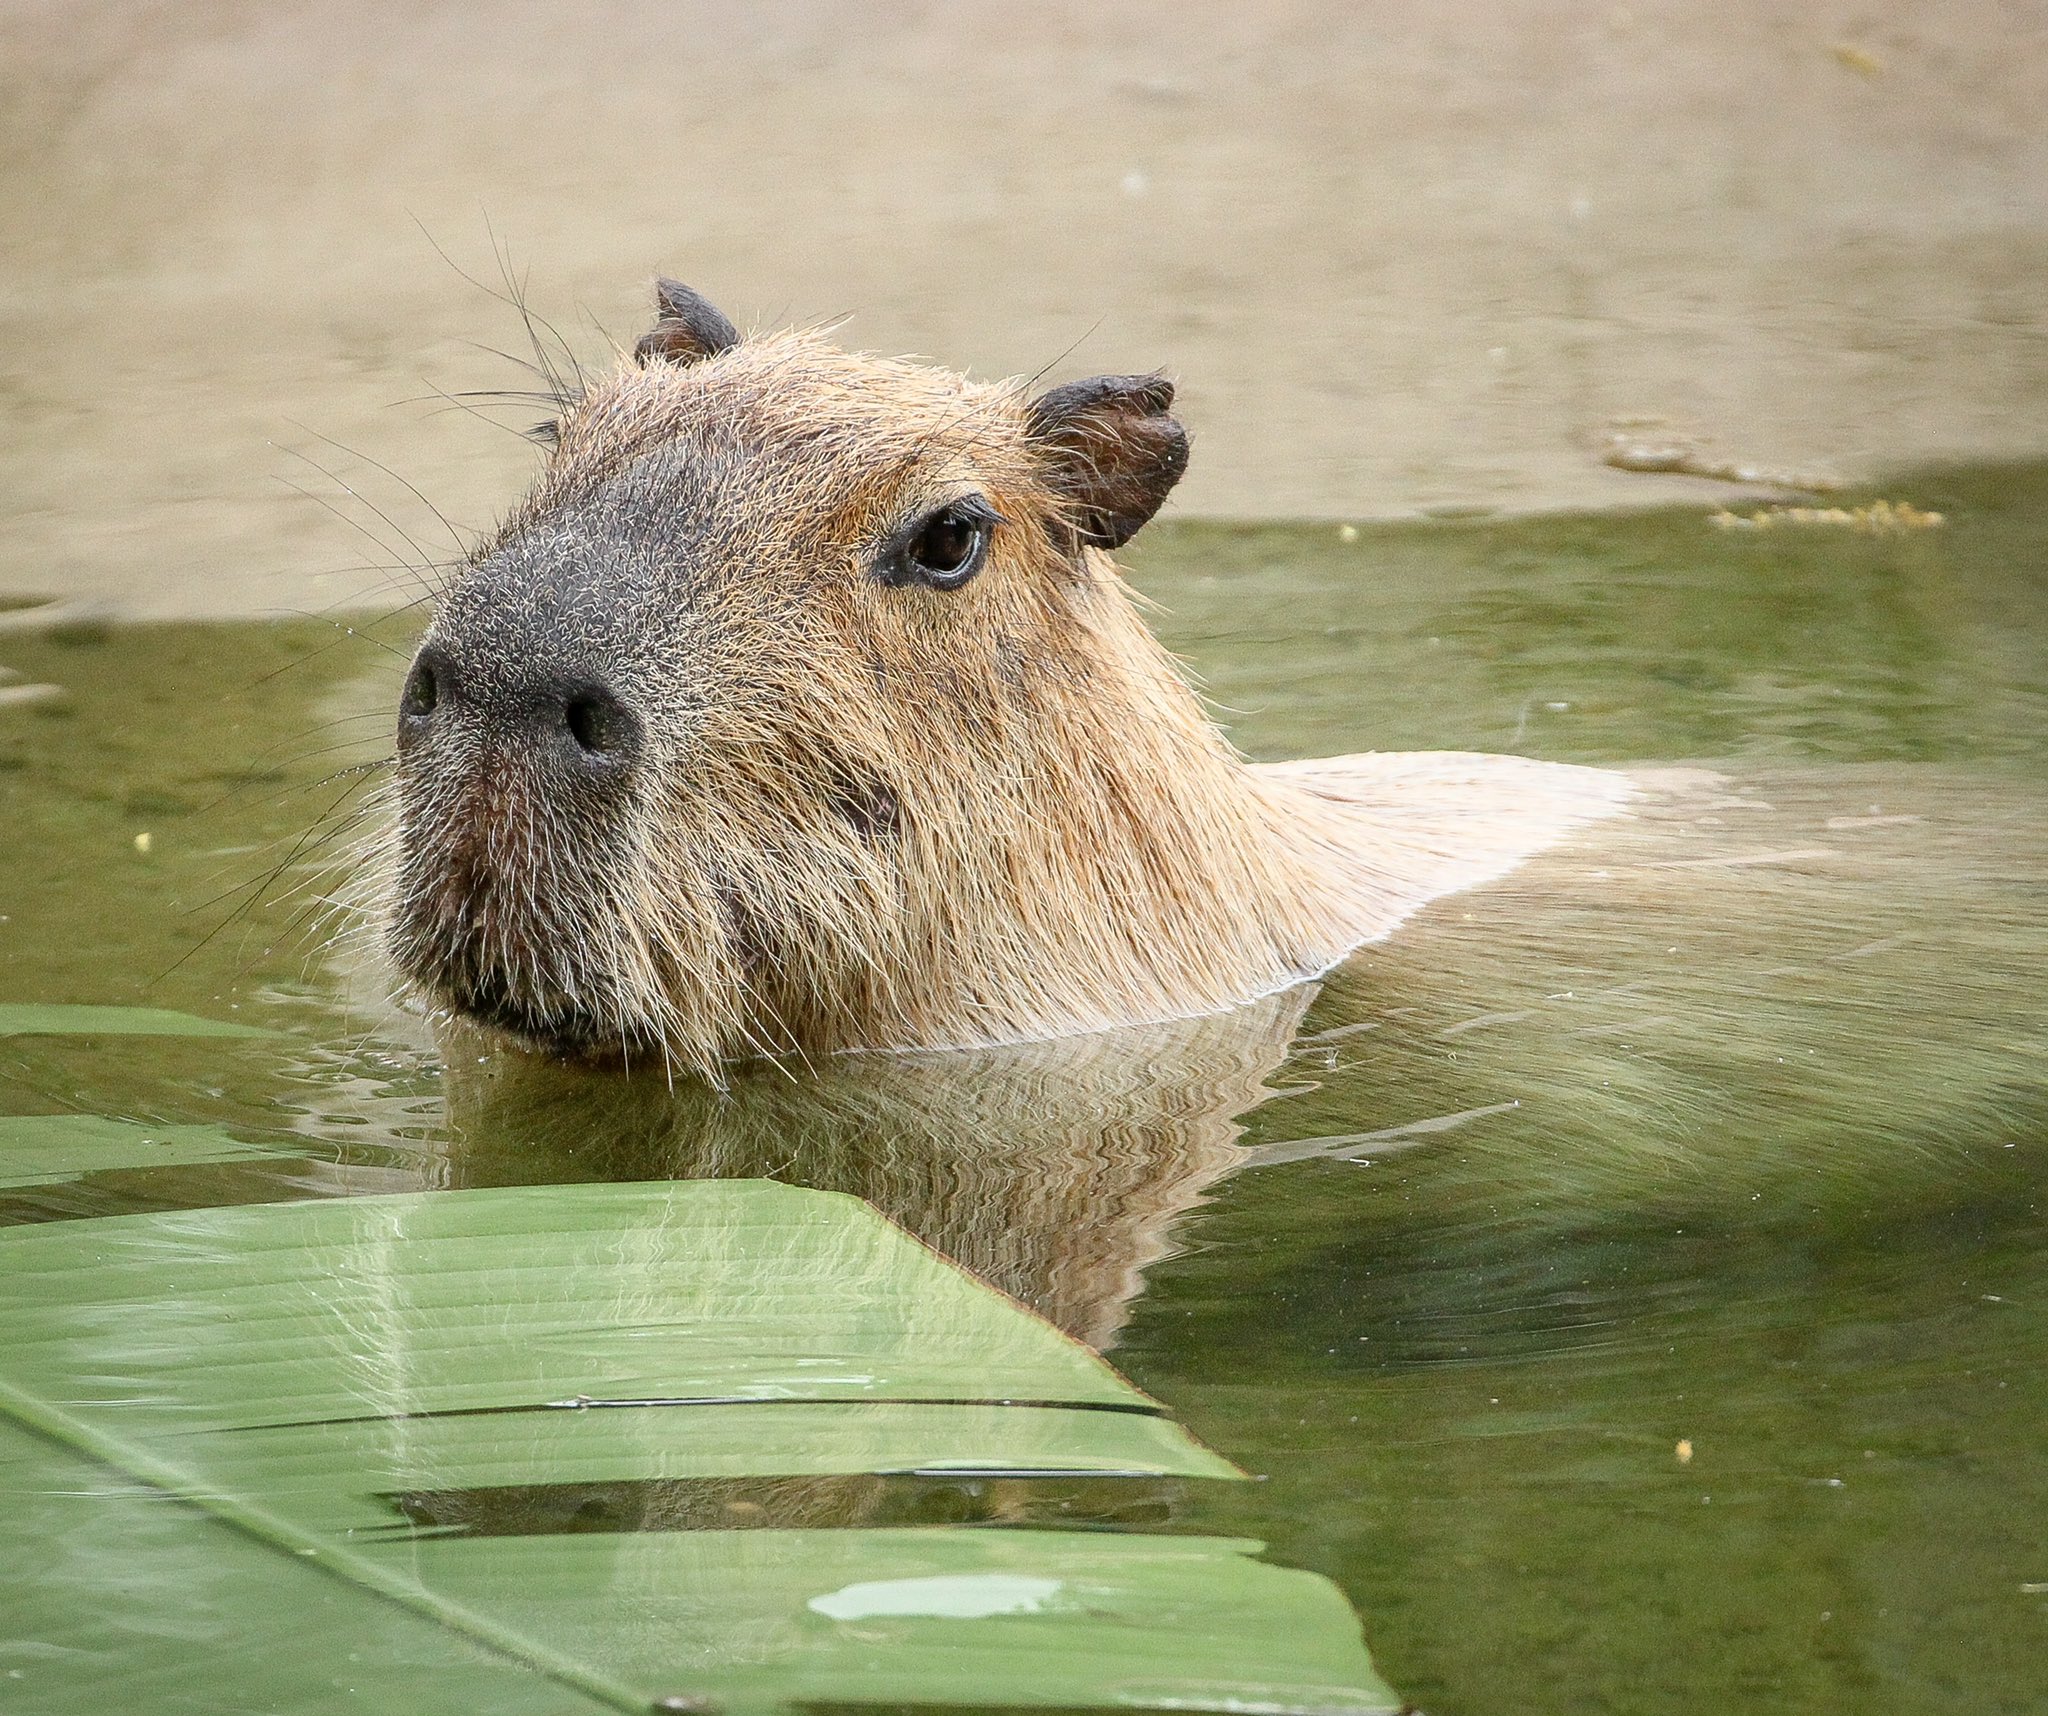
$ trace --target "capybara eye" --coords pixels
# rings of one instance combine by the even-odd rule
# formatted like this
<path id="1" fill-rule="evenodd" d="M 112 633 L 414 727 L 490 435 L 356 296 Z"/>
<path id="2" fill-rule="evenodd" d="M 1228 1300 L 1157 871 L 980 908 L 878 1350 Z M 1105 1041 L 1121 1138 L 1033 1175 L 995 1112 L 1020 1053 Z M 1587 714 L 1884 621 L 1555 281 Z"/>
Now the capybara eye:
<path id="1" fill-rule="evenodd" d="M 927 524 L 914 545 L 913 557 L 922 570 L 944 576 L 955 574 L 977 546 L 979 528 L 974 522 L 949 509 Z"/>
<path id="2" fill-rule="evenodd" d="M 894 552 L 885 556 L 881 570 L 884 581 L 893 584 L 919 583 L 940 590 L 955 590 L 972 578 L 984 564 L 993 527 L 1003 521 L 981 496 L 969 496 L 941 507 L 918 522 L 900 541 Z"/>

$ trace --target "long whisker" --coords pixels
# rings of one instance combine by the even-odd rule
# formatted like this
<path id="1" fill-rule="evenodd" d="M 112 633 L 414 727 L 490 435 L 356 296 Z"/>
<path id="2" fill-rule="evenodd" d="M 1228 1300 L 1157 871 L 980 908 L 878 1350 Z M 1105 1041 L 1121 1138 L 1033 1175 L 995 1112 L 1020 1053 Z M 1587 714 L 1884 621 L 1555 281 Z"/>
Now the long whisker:
<path id="1" fill-rule="evenodd" d="M 350 447 L 336 439 L 295 420 L 291 420 L 296 427 L 346 455 L 363 461 L 400 484 L 434 516 L 448 534 L 456 549 L 458 555 L 466 558 L 470 549 L 452 522 L 417 486 L 386 464 L 372 456 Z"/>
<path id="2" fill-rule="evenodd" d="M 359 491 L 338 474 L 299 449 L 286 447 L 280 449 L 321 474 L 359 504 L 363 506 L 411 549 L 423 574 L 436 570 L 436 562 L 414 536 L 377 504 Z"/>
<path id="3" fill-rule="evenodd" d="M 204 910 L 239 893 L 248 893 L 244 902 L 191 945 L 144 987 L 152 988 L 169 978 L 262 900 L 268 890 L 312 845 L 333 837 L 333 831 L 322 827 L 361 787 L 369 769 L 380 765 L 363 765 L 350 772 L 356 776 L 324 810 L 312 826 L 297 839 L 283 860 L 262 875 L 220 894 L 191 911 Z"/>
<path id="4" fill-rule="evenodd" d="M 287 477 L 279 476 L 277 481 L 331 513 L 351 528 L 356 530 L 386 554 L 392 554 L 404 564 L 409 575 L 419 583 L 431 596 L 437 594 L 430 581 L 421 569 L 414 567 L 358 519 L 353 518 L 329 500 Z"/>

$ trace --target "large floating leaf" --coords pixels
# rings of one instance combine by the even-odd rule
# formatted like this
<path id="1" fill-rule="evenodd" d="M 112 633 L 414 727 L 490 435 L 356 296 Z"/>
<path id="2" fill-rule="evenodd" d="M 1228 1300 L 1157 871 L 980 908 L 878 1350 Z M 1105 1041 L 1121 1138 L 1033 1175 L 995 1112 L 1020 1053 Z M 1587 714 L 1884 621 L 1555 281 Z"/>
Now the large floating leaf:
<path id="1" fill-rule="evenodd" d="M 1092 1352 L 938 1257 L 854 1198 L 747 1180 L 679 1183 L 524 1187 L 147 1214 L 0 1232 L 0 1265 L 9 1286 L 0 1332 L 16 1380 L 56 1383 L 122 1404 L 123 1420 L 197 1429 L 544 1406 L 581 1401 L 1012 1400 L 1152 1409 L 1154 1405 Z"/>
<path id="2" fill-rule="evenodd" d="M 1183 1709 L 1346 1710 L 1387 1706 L 1343 1600 L 1321 1580 L 1265 1565 L 1235 1541 L 978 1528 L 615 1532 L 591 1535 L 408 1535 L 395 1497 L 459 1508 L 580 1485 L 771 1479 L 809 1485 L 870 1473 L 1125 1474 L 1148 1480 L 1236 1476 L 1093 1353 L 920 1245 L 857 1200 L 756 1181 L 503 1189 L 149 1214 L 0 1230 L 0 1407 L 296 1556 L 611 1704 L 715 1688 L 735 1712 L 792 1698 L 1039 1706 L 1108 1703 Z"/>
<path id="3" fill-rule="evenodd" d="M 1165 1417 L 1063 1408 L 830 1402 L 577 1411 L 551 1410 L 360 1422 L 240 1432 L 223 1452 L 235 1482 L 289 1505 L 296 1516 L 344 1527 L 367 1523 L 362 1495 L 614 1482 L 895 1473 L 950 1474 L 1106 1473 L 1156 1477 L 1237 1477 L 1237 1469 L 1193 1441 Z M 335 1474 L 348 1473 L 348 1490 L 336 1490 Z"/>
<path id="4" fill-rule="evenodd" d="M 13 1716 L 85 1716 L 112 1710 L 178 1716 L 290 1711 L 293 1716 L 354 1716 L 385 1711 L 421 1716 L 488 1711 L 494 1716 L 574 1716 L 613 1707 L 536 1673 L 528 1662 L 452 1631 L 435 1613 L 394 1604 L 316 1564 L 186 1507 L 0 1417 L 0 1708 Z"/>
<path id="5" fill-rule="evenodd" d="M 63 1034 L 117 1035 L 173 1035 L 203 1037 L 250 1037 L 270 1034 L 254 1026 L 205 1018 L 167 1009 L 116 1006 L 32 1003 L 0 1003 L 0 1036 Z"/>
<path id="6" fill-rule="evenodd" d="M 17 1188 L 111 1170 L 212 1163 L 266 1156 L 273 1152 L 235 1139 L 217 1127 L 205 1125 L 156 1125 L 88 1115 L 0 1116 L 0 1188 Z"/>
<path id="7" fill-rule="evenodd" d="M 1401 1702 L 1373 1673 L 1350 1605 L 1325 1579 L 1257 1561 L 1258 1543 L 1218 1538 L 925 1528 L 839 1531 L 709 1531 L 436 1541 L 370 1551 L 417 1567 L 424 1581 L 558 1643 L 574 1639 L 614 1670 L 657 1693 L 711 1693 L 728 1709 L 774 1707 L 775 1702 L 926 1703 L 972 1708 L 1112 1706 L 1328 1716 L 1396 1710 Z"/>

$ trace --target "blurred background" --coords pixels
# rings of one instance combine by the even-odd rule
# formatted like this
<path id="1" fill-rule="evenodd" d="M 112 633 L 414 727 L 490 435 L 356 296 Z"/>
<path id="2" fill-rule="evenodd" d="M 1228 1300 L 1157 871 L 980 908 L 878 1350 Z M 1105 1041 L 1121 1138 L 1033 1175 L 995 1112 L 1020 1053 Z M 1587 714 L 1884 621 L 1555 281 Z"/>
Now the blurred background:
<path id="1" fill-rule="evenodd" d="M 1180 379 L 1198 454 L 1176 504 L 1183 516 L 1339 518 L 1623 505 L 1732 492 L 1702 477 L 1618 471 L 1602 461 L 1614 433 L 1740 467 L 1865 478 L 1909 461 L 2020 457 L 2048 448 L 2048 9 L 2039 4 L 1402 0 L 1371 6 L 859 4 L 324 5 L 120 2 L 7 6 L 0 52 L 5 391 L 0 588 L 152 616 L 292 612 L 375 597 L 383 572 L 352 564 L 345 530 L 286 481 L 344 499 L 303 453 L 421 532 L 436 527 L 379 460 L 466 527 L 486 522 L 516 489 L 533 451 L 440 396 L 524 383 L 490 348 L 526 355 L 517 316 L 470 283 L 512 277 L 587 363 L 640 331 L 657 270 L 695 283 L 744 325 L 847 316 L 846 340 L 996 375 L 1166 368 Z"/>

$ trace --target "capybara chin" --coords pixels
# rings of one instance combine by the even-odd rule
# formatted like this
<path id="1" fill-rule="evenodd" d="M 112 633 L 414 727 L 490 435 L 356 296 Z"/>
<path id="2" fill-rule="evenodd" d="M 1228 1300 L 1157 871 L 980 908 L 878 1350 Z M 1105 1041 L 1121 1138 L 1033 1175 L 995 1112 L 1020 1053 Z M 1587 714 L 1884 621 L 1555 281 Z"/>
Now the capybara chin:
<path id="1" fill-rule="evenodd" d="M 1207 1013 L 1319 974 L 1438 895 L 1498 876 L 1575 826 L 1615 811 L 1631 790 L 1620 775 L 1523 760 L 1447 754 L 1357 756 L 1256 767 L 1235 752 L 1152 634 L 1110 556 L 1156 512 L 1186 466 L 1187 440 L 1162 377 L 1100 377 L 1041 392 L 841 350 L 806 332 L 745 337 L 693 291 L 661 282 L 658 321 L 629 360 L 565 405 L 537 485 L 445 590 L 401 696 L 395 805 L 380 864 L 384 934 L 400 972 L 428 1002 L 562 1052 L 650 1054 L 709 1075 L 734 1056 L 997 1044 Z"/>

